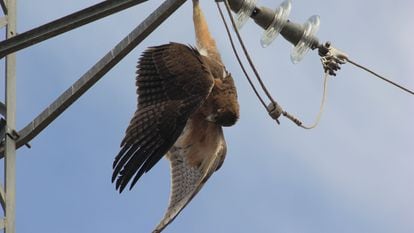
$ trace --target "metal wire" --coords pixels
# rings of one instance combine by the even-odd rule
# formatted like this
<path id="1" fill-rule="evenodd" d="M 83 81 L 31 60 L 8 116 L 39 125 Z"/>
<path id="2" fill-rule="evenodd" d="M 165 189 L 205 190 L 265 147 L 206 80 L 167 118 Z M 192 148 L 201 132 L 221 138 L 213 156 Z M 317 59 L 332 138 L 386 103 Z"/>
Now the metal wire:
<path id="1" fill-rule="evenodd" d="M 227 23 L 224 17 L 224 15 L 219 4 L 219 2 L 216 2 L 217 7 L 224 25 L 229 39 L 231 44 L 232 49 L 241 68 L 251 87 L 255 93 L 261 103 L 266 110 L 267 108 L 266 104 L 263 99 L 258 92 L 251 79 L 243 65 L 237 51 Z"/>
<path id="2" fill-rule="evenodd" d="M 229 6 L 228 0 L 224 0 L 225 6 L 230 19 L 233 27 L 237 36 L 241 46 L 248 61 L 257 79 L 263 90 L 272 103 L 276 103 L 276 102 L 271 95 L 265 86 L 257 70 L 254 65 L 252 60 L 244 44 L 240 34 L 237 28 Z"/>
<path id="3" fill-rule="evenodd" d="M 380 75 L 373 71 L 368 68 L 365 67 L 353 61 L 348 58 L 346 58 L 347 61 L 353 65 L 374 75 L 375 76 L 391 84 L 412 95 L 414 95 L 414 93 L 413 91 L 406 88 L 402 86 L 401 85 L 394 82 L 381 75 Z"/>
<path id="4" fill-rule="evenodd" d="M 324 108 L 326 101 L 328 84 L 329 74 L 328 72 L 325 72 L 324 78 L 323 89 L 322 99 L 320 104 L 320 108 L 317 116 L 314 123 L 310 126 L 307 126 L 301 125 L 299 126 L 305 129 L 312 129 L 316 127 L 319 123 L 321 119 L 322 113 L 323 115 Z"/>

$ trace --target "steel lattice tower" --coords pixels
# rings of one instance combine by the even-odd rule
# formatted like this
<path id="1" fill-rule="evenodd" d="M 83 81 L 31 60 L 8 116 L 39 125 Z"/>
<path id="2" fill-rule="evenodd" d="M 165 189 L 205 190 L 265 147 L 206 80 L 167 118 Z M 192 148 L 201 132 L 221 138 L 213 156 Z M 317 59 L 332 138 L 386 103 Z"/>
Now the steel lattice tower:
<path id="1" fill-rule="evenodd" d="M 0 42 L 0 59 L 4 59 L 5 65 L 5 103 L 0 103 L 0 113 L 6 119 L 0 118 L 0 159 L 4 157 L 4 188 L 0 184 L 0 202 L 4 212 L 4 217 L 0 219 L 0 229 L 4 229 L 5 233 L 15 233 L 15 196 L 16 176 L 15 172 L 16 162 L 16 149 L 24 145 L 29 146 L 28 142 L 36 136 L 52 122 L 111 69 L 182 5 L 187 0 L 166 0 L 140 24 L 103 57 L 34 119 L 22 129 L 17 132 L 16 127 L 16 52 L 48 39 L 102 18 L 139 4 L 147 0 L 107 0 L 28 31 L 17 34 L 16 29 L 16 22 L 17 0 L 0 0 L 3 15 L 0 16 L 0 29 L 6 28 L 6 39 Z"/>

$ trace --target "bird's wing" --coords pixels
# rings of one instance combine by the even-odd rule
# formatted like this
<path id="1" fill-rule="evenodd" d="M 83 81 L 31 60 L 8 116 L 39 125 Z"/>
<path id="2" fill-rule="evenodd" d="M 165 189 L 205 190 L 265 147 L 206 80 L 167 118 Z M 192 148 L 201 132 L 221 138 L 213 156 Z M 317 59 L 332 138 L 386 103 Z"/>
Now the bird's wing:
<path id="1" fill-rule="evenodd" d="M 116 181 L 116 187 L 121 193 L 133 176 L 130 189 L 144 173 L 149 171 L 168 151 L 175 142 L 182 132 L 188 119 L 205 101 L 211 91 L 214 82 L 207 65 L 203 61 L 203 59 L 196 49 L 177 43 L 172 43 L 164 45 L 148 48 L 139 59 L 136 83 L 138 98 L 138 107 L 126 131 L 126 135 L 121 144 L 121 150 L 114 160 L 112 181 Z"/>
<path id="2" fill-rule="evenodd" d="M 226 152 L 226 144 L 221 126 L 208 122 L 201 118 L 197 119 L 192 118 L 188 123 L 183 133 L 174 145 L 169 152 L 168 157 L 170 161 L 171 171 L 171 188 L 169 205 L 163 219 L 160 222 L 153 233 L 160 233 L 168 224 L 172 222 L 175 218 L 192 199 L 198 192 L 209 178 L 222 164 L 224 160 Z"/>

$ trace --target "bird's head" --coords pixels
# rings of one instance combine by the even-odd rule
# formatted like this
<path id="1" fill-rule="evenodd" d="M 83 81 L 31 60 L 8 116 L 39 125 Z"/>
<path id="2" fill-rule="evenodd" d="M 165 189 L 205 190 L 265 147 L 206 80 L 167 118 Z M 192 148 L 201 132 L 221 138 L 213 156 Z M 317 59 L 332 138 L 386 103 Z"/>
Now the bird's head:
<path id="1" fill-rule="evenodd" d="M 239 105 L 237 99 L 237 94 L 233 79 L 230 73 L 226 71 L 225 75 L 223 77 L 215 79 L 215 83 L 212 91 L 211 96 L 213 111 L 207 116 L 207 120 L 211 121 L 223 126 L 231 126 L 235 124 L 239 117 Z"/>

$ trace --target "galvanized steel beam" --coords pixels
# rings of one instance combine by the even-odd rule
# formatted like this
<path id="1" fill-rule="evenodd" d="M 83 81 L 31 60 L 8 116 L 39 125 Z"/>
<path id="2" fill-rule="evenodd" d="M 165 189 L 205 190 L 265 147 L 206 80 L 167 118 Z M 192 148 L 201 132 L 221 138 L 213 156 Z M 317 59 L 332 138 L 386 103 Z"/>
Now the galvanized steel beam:
<path id="1" fill-rule="evenodd" d="M 31 122 L 19 132 L 19 136 L 17 140 L 17 148 L 27 143 L 37 135 L 62 113 L 91 87 L 134 48 L 141 42 L 165 20 L 187 0 L 167 0 L 161 5 L 138 26 L 127 36 L 121 41 L 89 70 L 69 88 Z M 0 155 L 0 159 L 4 156 Z M 0 152 L 3 150 L 1 147 Z"/>
<path id="2" fill-rule="evenodd" d="M 94 21 L 123 10 L 146 1 L 148 0 L 107 0 L 102 2 L 51 22 L 28 31 L 20 34 L 12 38 L 0 42 L 0 58 L 1 58 L 8 54 L 19 50 L 48 39 Z"/>
<path id="3" fill-rule="evenodd" d="M 16 141 L 7 135 L 15 131 L 16 123 L 16 54 L 12 53 L 7 55 L 5 60 L 6 64 L 5 63 L 6 100 L 5 98 L 6 106 L 6 120 L 5 153 L 4 169 L 5 187 L 5 209 L 4 213 L 5 217 L 5 233 L 15 233 L 15 210 L 16 172 L 15 168 L 16 164 Z M 7 2 L 8 12 L 7 10 L 8 23 L 6 29 L 6 39 L 13 38 L 16 34 L 16 0 L 8 0 Z"/>

